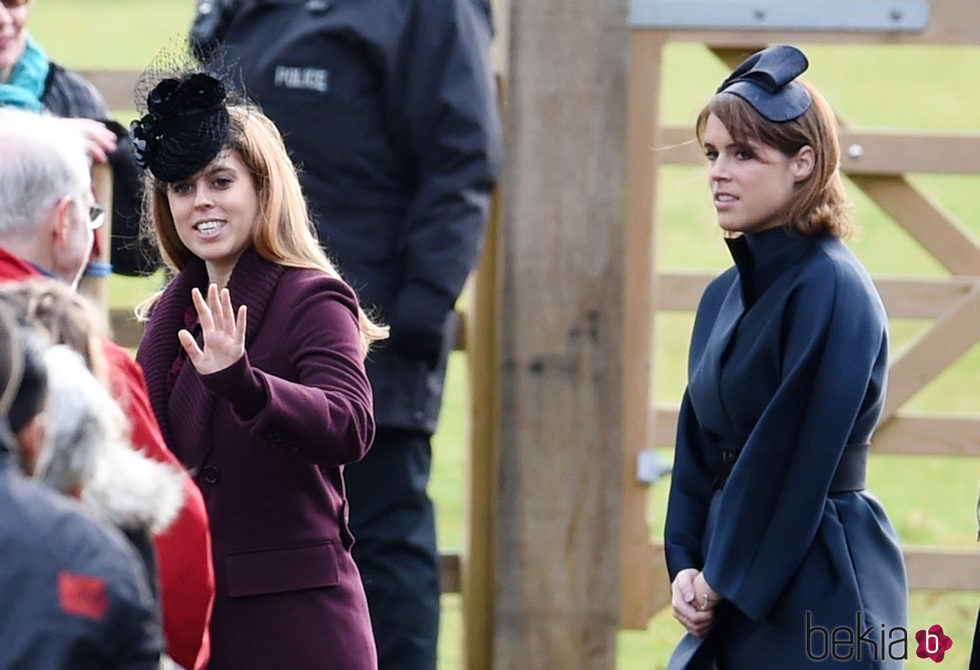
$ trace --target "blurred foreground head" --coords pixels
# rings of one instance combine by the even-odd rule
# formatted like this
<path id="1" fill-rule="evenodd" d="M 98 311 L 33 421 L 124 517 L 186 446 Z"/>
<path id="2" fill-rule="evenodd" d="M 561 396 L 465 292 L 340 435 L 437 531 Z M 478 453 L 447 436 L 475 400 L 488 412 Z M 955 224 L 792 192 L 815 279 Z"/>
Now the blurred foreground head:
<path id="1" fill-rule="evenodd" d="M 33 472 L 44 435 L 44 413 L 47 397 L 47 375 L 42 356 L 45 343 L 40 333 L 23 322 L 12 307 L 0 301 L 0 447 L 15 454 L 25 472 Z"/>
<path id="2" fill-rule="evenodd" d="M 102 223 L 91 187 L 90 164 L 84 139 L 80 132 L 52 117 L 0 107 L 0 145 L 3 149 L 3 158 L 0 162 L 0 246 L 48 275 L 75 286 L 90 256 L 94 237 L 93 229 Z"/>

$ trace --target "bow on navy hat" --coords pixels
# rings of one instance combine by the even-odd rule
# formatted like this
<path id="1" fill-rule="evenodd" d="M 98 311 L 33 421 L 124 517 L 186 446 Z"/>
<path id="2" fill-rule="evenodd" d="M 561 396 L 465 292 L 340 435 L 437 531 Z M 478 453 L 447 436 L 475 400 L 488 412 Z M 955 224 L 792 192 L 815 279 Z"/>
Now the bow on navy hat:
<path id="1" fill-rule="evenodd" d="M 811 95 L 804 86 L 794 80 L 808 68 L 808 60 L 800 50 L 792 46 L 778 45 L 756 52 L 743 61 L 719 87 L 715 93 L 729 93 L 741 97 L 765 118 L 774 122 L 785 122 L 798 117 L 809 109 L 811 102 Z"/>

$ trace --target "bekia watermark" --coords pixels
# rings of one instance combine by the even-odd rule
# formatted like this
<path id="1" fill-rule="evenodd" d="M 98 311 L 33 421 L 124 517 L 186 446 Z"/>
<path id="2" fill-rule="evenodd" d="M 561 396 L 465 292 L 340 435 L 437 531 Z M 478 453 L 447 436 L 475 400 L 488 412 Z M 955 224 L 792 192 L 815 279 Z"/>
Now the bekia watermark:
<path id="1" fill-rule="evenodd" d="M 810 661 L 821 661 L 832 659 L 836 661 L 862 660 L 866 658 L 879 661 L 890 660 L 904 660 L 908 658 L 908 631 L 903 626 L 869 625 L 861 612 L 856 612 L 854 627 L 840 625 L 830 628 L 814 623 L 811 611 L 805 613 L 806 654 Z M 946 651 L 954 644 L 937 623 L 926 630 L 916 631 L 915 638 L 918 644 L 915 655 L 921 658 L 929 658 L 937 663 L 942 661 Z"/>
<path id="2" fill-rule="evenodd" d="M 887 628 L 883 623 L 878 626 L 866 625 L 863 615 L 860 611 L 855 614 L 855 624 L 853 628 L 841 625 L 830 629 L 812 622 L 812 613 L 808 610 L 805 615 L 806 641 L 806 654 L 811 661 L 822 661 L 832 657 L 836 661 L 859 660 L 870 658 L 877 660 L 898 660 L 907 658 L 908 638 L 905 628 L 898 626 Z"/>

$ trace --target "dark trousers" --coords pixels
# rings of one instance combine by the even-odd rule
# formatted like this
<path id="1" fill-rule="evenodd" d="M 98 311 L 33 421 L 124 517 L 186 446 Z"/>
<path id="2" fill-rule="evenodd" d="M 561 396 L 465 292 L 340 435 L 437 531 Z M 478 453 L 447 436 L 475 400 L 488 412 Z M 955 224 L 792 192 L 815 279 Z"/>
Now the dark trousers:
<path id="1" fill-rule="evenodd" d="M 364 583 L 379 657 L 379 670 L 436 670 L 440 603 L 439 558 L 437 553 L 434 509 L 427 492 L 431 461 L 430 435 L 419 432 L 379 428 L 372 447 L 362 461 L 345 467 L 345 480 L 350 509 L 349 524 L 356 539 L 352 551 Z"/>

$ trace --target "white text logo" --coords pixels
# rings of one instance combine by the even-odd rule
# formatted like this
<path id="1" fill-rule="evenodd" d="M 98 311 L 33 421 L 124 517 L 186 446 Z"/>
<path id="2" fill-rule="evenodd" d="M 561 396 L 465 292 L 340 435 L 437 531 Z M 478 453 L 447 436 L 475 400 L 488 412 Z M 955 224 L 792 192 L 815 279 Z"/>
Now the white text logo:
<path id="1" fill-rule="evenodd" d="M 274 86 L 295 89 L 305 89 L 324 93 L 328 92 L 329 73 L 325 69 L 278 66 L 275 71 L 274 78 Z"/>

